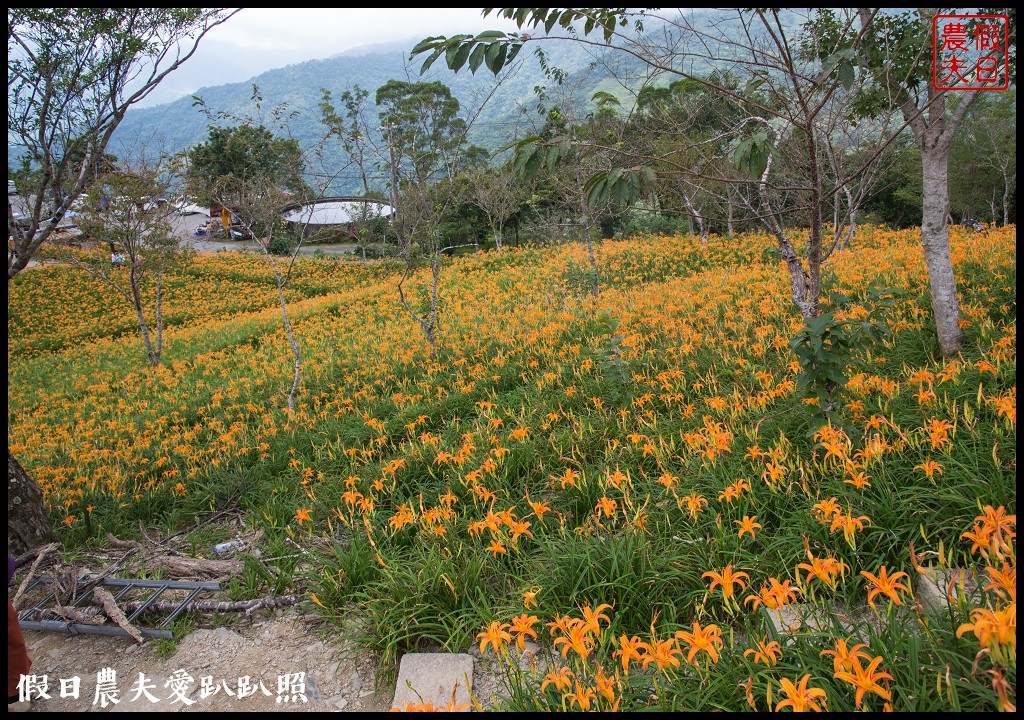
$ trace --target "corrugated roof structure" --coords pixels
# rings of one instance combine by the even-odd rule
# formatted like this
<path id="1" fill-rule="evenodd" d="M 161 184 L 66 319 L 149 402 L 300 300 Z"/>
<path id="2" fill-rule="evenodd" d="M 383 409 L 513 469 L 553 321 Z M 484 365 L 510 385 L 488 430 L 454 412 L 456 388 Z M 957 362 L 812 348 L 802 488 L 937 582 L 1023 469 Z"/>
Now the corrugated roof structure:
<path id="1" fill-rule="evenodd" d="M 388 217 L 393 213 L 393 209 L 388 203 L 348 198 L 327 198 L 291 209 L 284 213 L 284 219 L 289 222 L 314 226 L 343 225 L 361 220 L 365 207 L 370 217 Z"/>

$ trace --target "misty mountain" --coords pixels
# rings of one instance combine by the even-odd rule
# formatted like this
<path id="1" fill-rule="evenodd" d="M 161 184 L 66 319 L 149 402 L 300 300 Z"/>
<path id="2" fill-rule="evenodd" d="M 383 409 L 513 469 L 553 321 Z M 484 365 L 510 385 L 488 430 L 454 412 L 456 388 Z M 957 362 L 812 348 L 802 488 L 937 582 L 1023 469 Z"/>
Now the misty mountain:
<path id="1" fill-rule="evenodd" d="M 319 107 L 323 88 L 329 89 L 340 112 L 340 94 L 357 86 L 370 92 L 366 108 L 373 114 L 376 110 L 373 100 L 376 89 L 391 79 L 441 81 L 450 87 L 467 118 L 483 105 L 470 130 L 468 141 L 494 151 L 516 138 L 529 134 L 529 128 L 537 123 L 535 86 L 551 85 L 530 47 L 522 51 L 520 67 L 503 79 L 495 91 L 496 78 L 484 67 L 475 75 L 465 70 L 457 74 L 448 70 L 441 59 L 422 77 L 418 73 L 425 56 L 406 62 L 411 44 L 385 43 L 363 46 L 326 59 L 303 62 L 263 73 L 246 82 L 202 88 L 195 93 L 214 114 L 222 113 L 228 118 L 255 117 L 277 133 L 271 111 L 282 107 L 288 116 L 287 132 L 309 150 L 326 134 Z M 114 135 L 108 151 L 124 158 L 143 150 L 147 155 L 184 150 L 206 139 L 211 119 L 202 113 L 191 96 L 164 105 L 130 110 Z M 628 93 L 612 79 L 613 73 L 626 72 L 621 55 L 609 59 L 578 43 L 557 42 L 543 44 L 547 63 L 569 74 L 560 89 L 550 88 L 550 100 L 570 93 L 581 117 L 594 108 L 589 99 L 597 89 L 617 93 L 628 104 Z M 346 156 L 335 138 L 325 146 L 325 165 L 332 174 L 346 165 Z M 358 173 L 349 169 L 330 188 L 332 195 L 358 192 Z M 253 97 L 254 84 L 263 100 L 258 113 Z M 229 118 L 217 123 L 235 125 Z M 373 171 L 380 181 L 384 173 Z"/>
<path id="2" fill-rule="evenodd" d="M 401 43 L 369 43 L 325 59 L 308 61 L 264 72 L 244 82 L 202 88 L 196 92 L 215 119 L 203 113 L 191 96 L 165 104 L 129 110 L 113 137 L 107 150 L 121 158 L 177 153 L 207 139 L 209 124 L 232 125 L 247 117 L 262 123 L 276 133 L 293 137 L 307 150 L 314 148 L 326 134 L 319 107 L 323 88 L 330 90 L 336 106 L 341 111 L 340 94 L 357 86 L 369 92 L 367 107 L 371 127 L 377 127 L 373 98 L 377 89 L 391 79 L 439 81 L 449 86 L 461 105 L 464 118 L 474 118 L 467 140 L 493 152 L 520 138 L 536 133 L 544 119 L 538 111 L 538 88 L 545 88 L 542 102 L 546 107 L 559 106 L 572 121 L 579 122 L 596 109 L 590 98 L 599 90 L 617 96 L 625 109 L 631 108 L 636 91 L 645 83 L 666 84 L 676 78 L 671 75 L 650 79 L 648 66 L 625 53 L 576 42 L 534 42 L 522 49 L 513 72 L 503 73 L 501 83 L 483 66 L 475 76 L 465 68 L 459 73 L 450 72 L 440 58 L 422 78 L 419 73 L 425 55 L 408 62 L 408 54 L 416 39 Z M 336 138 L 324 145 L 323 158 L 327 174 L 338 176 L 328 189 L 331 194 L 360 193 L 357 170 L 346 167 L 349 161 Z M 720 22 L 721 11 L 694 11 L 709 22 Z M 561 84 L 546 75 L 542 66 L 563 71 Z M 272 116 L 278 108 L 288 118 L 282 131 Z M 368 167 L 379 188 L 383 187 L 384 172 Z M 18 149 L 9 146 L 9 166 L 17 166 Z M 253 86 L 258 87 L 262 101 L 258 110 L 254 99 Z M 649 21 L 647 31 L 655 30 L 654 21 Z M 544 53 L 543 63 L 537 56 L 537 49 Z"/>

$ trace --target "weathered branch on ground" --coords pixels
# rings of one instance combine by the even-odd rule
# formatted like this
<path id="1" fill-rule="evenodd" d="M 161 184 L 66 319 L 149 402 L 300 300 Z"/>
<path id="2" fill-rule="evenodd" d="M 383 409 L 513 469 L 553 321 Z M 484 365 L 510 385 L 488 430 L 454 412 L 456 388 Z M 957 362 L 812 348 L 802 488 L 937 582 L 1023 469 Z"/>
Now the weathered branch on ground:
<path id="1" fill-rule="evenodd" d="M 105 614 L 134 639 L 139 643 L 144 642 L 144 637 L 140 630 L 130 622 L 124 613 L 119 607 L 113 596 L 107 591 L 101 587 L 95 587 L 92 594 L 101 602 Z"/>
<path id="2" fill-rule="evenodd" d="M 124 548 L 138 550 L 143 550 L 143 545 L 137 541 L 123 540 L 118 539 L 112 534 L 108 532 L 106 536 L 108 543 L 113 546 L 119 548 Z"/>
<path id="3" fill-rule="evenodd" d="M 17 608 L 18 603 L 25 592 L 28 586 L 42 562 L 49 553 L 60 547 L 59 543 L 51 543 L 29 552 L 38 553 L 38 554 L 28 573 L 19 586 L 15 596 L 12 601 L 13 606 Z"/>
<path id="4" fill-rule="evenodd" d="M 151 564 L 173 577 L 204 577 L 218 579 L 225 579 L 240 574 L 243 569 L 243 564 L 239 559 L 219 560 L 211 560 L 178 556 L 158 556 L 152 560 Z"/>

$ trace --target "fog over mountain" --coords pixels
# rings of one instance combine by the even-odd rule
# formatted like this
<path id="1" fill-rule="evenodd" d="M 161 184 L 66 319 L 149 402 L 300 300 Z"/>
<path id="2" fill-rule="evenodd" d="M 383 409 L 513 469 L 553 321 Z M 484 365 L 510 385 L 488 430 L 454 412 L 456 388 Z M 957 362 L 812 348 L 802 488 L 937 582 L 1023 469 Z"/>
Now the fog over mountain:
<path id="1" fill-rule="evenodd" d="M 465 70 L 456 75 L 438 61 L 422 78 L 419 73 L 423 58 L 407 63 L 408 52 L 416 40 L 405 42 L 373 43 L 351 49 L 330 58 L 308 61 L 261 73 L 245 82 L 202 88 L 195 92 L 212 112 L 240 118 L 258 115 L 253 98 L 253 85 L 257 86 L 262 100 L 261 117 L 272 130 L 271 109 L 284 106 L 290 116 L 286 131 L 306 148 L 312 148 L 325 134 L 319 107 L 323 87 L 331 91 L 337 107 L 341 93 L 357 86 L 370 92 L 366 108 L 375 114 L 374 92 L 391 78 L 414 82 L 439 80 L 449 86 L 465 113 L 476 111 L 495 87 L 496 78 L 484 68 L 474 75 Z M 190 96 L 163 105 L 130 109 L 114 136 L 108 150 L 122 158 L 141 151 L 149 154 L 180 151 L 206 139 L 210 122 Z M 534 54 L 524 49 L 520 68 L 505 78 L 479 114 L 469 134 L 469 141 L 493 151 L 525 132 L 531 121 L 536 122 L 534 86 L 549 84 Z M 586 70 L 601 55 L 577 43 L 549 43 L 543 47 L 551 64 L 571 74 L 565 86 L 574 88 L 579 103 L 587 102 L 597 89 L 615 91 L 608 68 L 602 65 Z M 338 141 L 332 140 L 325 149 L 328 169 L 344 167 L 346 159 Z M 344 195 L 358 188 L 356 171 L 341 175 L 331 190 Z M 235 124 L 226 118 L 221 124 Z"/>

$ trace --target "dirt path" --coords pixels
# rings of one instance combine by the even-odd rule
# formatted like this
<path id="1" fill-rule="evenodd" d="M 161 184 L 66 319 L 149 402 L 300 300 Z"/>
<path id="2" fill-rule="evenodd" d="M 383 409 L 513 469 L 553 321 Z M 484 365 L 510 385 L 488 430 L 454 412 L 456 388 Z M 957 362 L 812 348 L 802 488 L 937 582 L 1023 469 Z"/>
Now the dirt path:
<path id="1" fill-rule="evenodd" d="M 174 231 L 182 245 L 189 245 L 200 253 L 206 253 L 226 251 L 260 251 L 259 245 L 254 241 L 237 241 L 220 238 L 196 237 L 194 233 L 197 227 L 204 225 L 209 221 L 209 217 L 200 213 L 185 216 L 175 215 L 171 216 L 171 220 Z M 311 256 L 319 250 L 329 255 L 338 255 L 354 252 L 358 246 L 354 244 L 314 244 L 304 245 L 300 250 L 300 256 Z"/>

